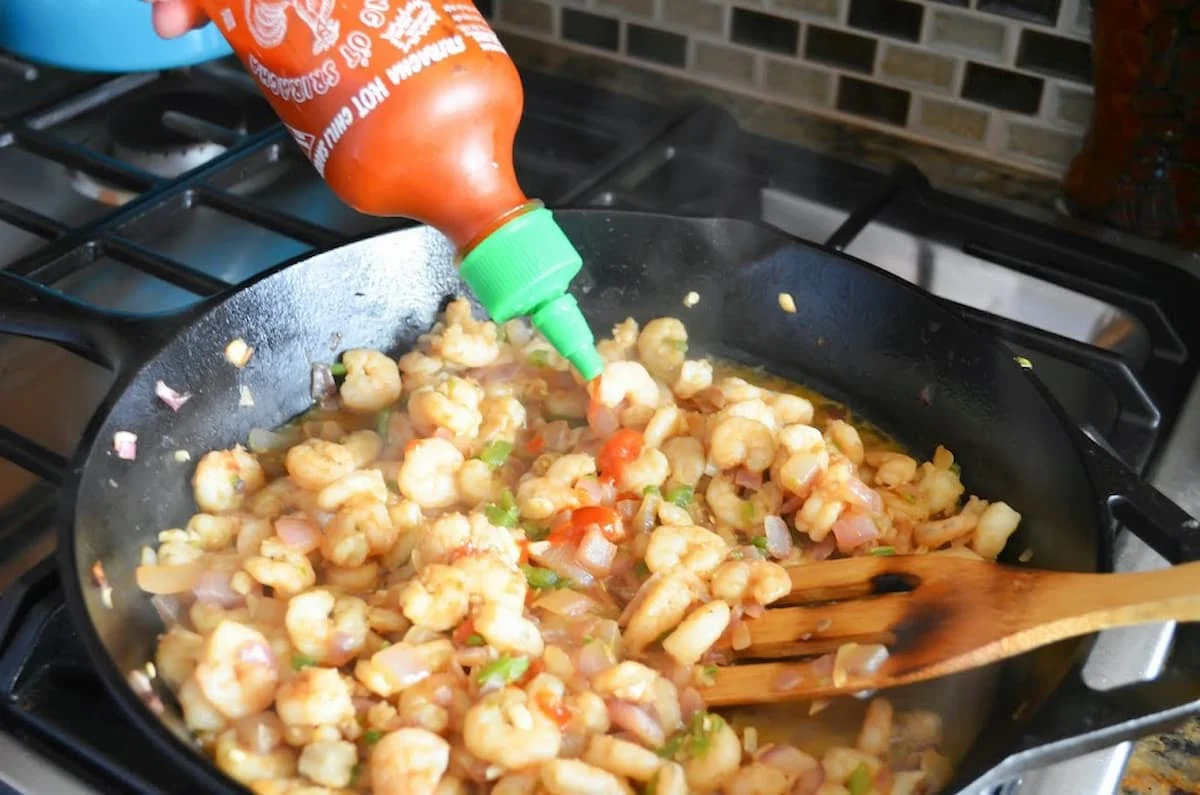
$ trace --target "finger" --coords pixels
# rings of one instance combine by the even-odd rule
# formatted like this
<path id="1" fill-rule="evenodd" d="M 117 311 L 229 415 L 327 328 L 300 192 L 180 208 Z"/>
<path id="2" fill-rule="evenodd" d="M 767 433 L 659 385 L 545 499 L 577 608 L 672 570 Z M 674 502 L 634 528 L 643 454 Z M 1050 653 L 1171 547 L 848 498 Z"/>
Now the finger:
<path id="1" fill-rule="evenodd" d="M 197 4 L 183 0 L 154 0 L 153 9 L 153 22 L 156 32 L 164 38 L 174 38 L 183 35 L 189 31 L 206 23 L 207 19 L 201 8 Z"/>

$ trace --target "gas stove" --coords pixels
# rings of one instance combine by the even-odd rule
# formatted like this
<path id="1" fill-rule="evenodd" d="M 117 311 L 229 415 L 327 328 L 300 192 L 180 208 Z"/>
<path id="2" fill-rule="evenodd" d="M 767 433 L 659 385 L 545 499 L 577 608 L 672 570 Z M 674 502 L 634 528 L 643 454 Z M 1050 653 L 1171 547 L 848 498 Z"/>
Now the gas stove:
<path id="1" fill-rule="evenodd" d="M 713 106 L 663 107 L 539 74 L 526 74 L 527 108 L 516 146 L 517 172 L 526 191 L 555 207 L 609 207 L 752 218 L 866 260 L 958 305 L 963 313 L 1026 357 L 1074 418 L 1190 512 L 1200 516 L 1200 386 L 1195 379 L 1198 357 L 1183 341 L 1200 339 L 1200 262 L 1187 254 L 1114 240 L 1114 235 L 989 206 L 934 189 L 919 171 L 902 163 L 888 174 L 744 132 L 725 111 Z M 100 307 L 143 313 L 175 309 L 219 292 L 300 255 L 405 224 L 355 213 L 336 199 L 312 170 L 235 61 L 215 62 L 183 72 L 98 76 L 46 70 L 0 55 L 0 265 Z M 60 347 L 0 336 L 0 705 L 0 794 L 187 791 L 175 772 L 148 755 L 94 676 L 68 620 L 52 560 L 51 524 L 60 472 L 109 384 L 109 373 Z M 1171 642 L 1172 625 L 1104 632 L 1087 662 L 1091 683 L 1108 687 L 1156 676 Z M 1022 795 L 1113 792 L 1129 753 L 1128 744 L 1032 773 L 1004 788 Z M 1145 544 L 1121 534 L 1119 567 L 1140 570 L 1165 565 Z"/>

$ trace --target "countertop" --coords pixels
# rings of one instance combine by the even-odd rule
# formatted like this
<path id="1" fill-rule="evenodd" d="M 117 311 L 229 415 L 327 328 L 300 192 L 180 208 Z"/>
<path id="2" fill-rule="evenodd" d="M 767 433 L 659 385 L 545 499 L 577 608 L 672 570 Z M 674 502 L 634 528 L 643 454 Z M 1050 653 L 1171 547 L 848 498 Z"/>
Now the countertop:
<path id="1" fill-rule="evenodd" d="M 858 162 L 866 162 L 887 169 L 902 159 L 914 164 L 940 189 L 1005 208 L 1020 215 L 1088 231 L 1108 242 L 1172 261 L 1200 277 L 1200 256 L 1195 252 L 1184 252 L 1065 217 L 1059 206 L 1059 183 L 1012 167 L 808 114 L 791 108 L 562 48 L 505 32 L 505 45 L 520 67 L 565 77 L 655 102 L 680 102 L 690 99 L 706 99 L 728 110 L 746 130 Z M 1137 743 L 1120 786 L 1121 795 L 1177 795 L 1200 792 L 1200 720 L 1194 720 L 1172 733 L 1148 737 Z M 1086 793 L 1062 793 L 1066 795 L 1091 795 Z"/>

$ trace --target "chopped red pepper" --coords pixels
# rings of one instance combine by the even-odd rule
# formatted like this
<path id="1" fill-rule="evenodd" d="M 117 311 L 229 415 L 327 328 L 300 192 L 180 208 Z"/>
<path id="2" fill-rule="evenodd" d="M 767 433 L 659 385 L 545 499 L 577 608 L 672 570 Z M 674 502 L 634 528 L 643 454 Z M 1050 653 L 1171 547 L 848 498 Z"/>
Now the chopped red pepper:
<path id="1" fill-rule="evenodd" d="M 536 696 L 536 704 L 546 716 L 550 718 L 563 730 L 572 719 L 573 715 L 560 699 L 553 697 L 549 692 L 543 691 Z"/>
<path id="2" fill-rule="evenodd" d="M 644 437 L 640 432 L 629 428 L 621 428 L 607 439 L 596 457 L 597 467 L 602 477 L 610 481 L 618 479 L 625 465 L 638 458 L 644 445 Z"/>
<path id="3" fill-rule="evenodd" d="M 461 645 L 466 645 L 470 637 L 476 633 L 472 618 L 468 618 L 457 627 L 452 634 L 452 639 L 454 643 Z"/>
<path id="4" fill-rule="evenodd" d="M 605 538 L 615 542 L 621 540 L 625 534 L 624 526 L 620 515 L 611 508 L 600 506 L 584 506 L 571 512 L 569 521 L 559 525 L 552 530 L 548 538 L 549 542 L 554 546 L 579 543 L 592 525 L 598 526 Z"/>
<path id="5" fill-rule="evenodd" d="M 537 455 L 541 453 L 544 447 L 544 437 L 539 433 L 530 438 L 526 445 L 527 451 L 533 455 Z"/>
<path id="6" fill-rule="evenodd" d="M 520 566 L 529 563 L 529 542 L 527 539 L 523 539 L 518 542 L 519 552 L 519 558 L 518 562 Z"/>
<path id="7" fill-rule="evenodd" d="M 535 677 L 539 674 L 545 671 L 545 666 L 541 658 L 532 660 L 525 673 L 517 683 L 514 683 L 520 687 L 524 687 Z"/>

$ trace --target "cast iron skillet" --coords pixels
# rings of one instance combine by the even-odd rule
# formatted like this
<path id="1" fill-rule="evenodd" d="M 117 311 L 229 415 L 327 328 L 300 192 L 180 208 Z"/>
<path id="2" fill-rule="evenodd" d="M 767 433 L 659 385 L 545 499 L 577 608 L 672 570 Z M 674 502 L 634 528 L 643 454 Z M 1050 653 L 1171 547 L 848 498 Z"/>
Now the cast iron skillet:
<path id="1" fill-rule="evenodd" d="M 1025 516 L 1009 551 L 1030 549 L 1041 567 L 1087 571 L 1111 569 L 1113 513 L 1173 562 L 1197 558 L 1194 522 L 1074 427 L 1034 376 L 1014 362 L 1011 353 L 964 322 L 950 307 L 881 270 L 750 223 L 589 210 L 560 212 L 558 218 L 589 264 L 575 291 L 597 330 L 627 317 L 683 316 L 695 348 L 768 368 L 844 401 L 924 456 L 941 442 L 957 454 L 971 492 L 1008 502 Z M 146 663 L 162 624 L 133 579 L 139 549 L 165 528 L 179 526 L 194 512 L 189 483 L 193 463 L 177 462 L 175 450 L 199 454 L 245 441 L 251 428 L 275 426 L 309 407 L 310 363 L 332 361 L 342 349 L 362 346 L 402 352 L 431 323 L 447 297 L 462 292 L 448 242 L 427 228 L 416 227 L 353 243 L 280 268 L 182 315 L 149 317 L 101 314 L 11 275 L 0 282 L 0 331 L 48 339 L 81 351 L 116 371 L 116 383 L 93 419 L 74 459 L 60 514 L 59 561 L 66 597 L 83 642 L 115 699 L 192 784 L 209 792 L 242 791 L 179 737 L 178 720 L 159 721 L 126 683 L 125 674 Z M 1000 670 L 999 696 L 959 770 L 954 792 L 994 785 L 1026 769 L 1151 733 L 1200 710 L 1197 669 L 1171 670 L 1157 681 L 1103 693 L 1087 688 L 1079 673 L 1087 642 L 1070 642 L 1014 660 Z M 152 395 L 156 379 L 196 396 L 176 415 Z M 255 347 L 254 357 L 241 372 L 223 360 L 225 344 L 238 336 Z M 136 462 L 120 461 L 112 450 L 113 433 L 130 430 L 140 437 Z M 89 570 L 100 560 L 114 589 L 113 607 L 104 607 Z M 790 292 L 799 311 L 790 315 L 778 310 L 777 294 Z M 702 295 L 694 310 L 680 306 L 688 289 Z M 238 407 L 240 386 L 252 391 L 254 406 Z"/>

